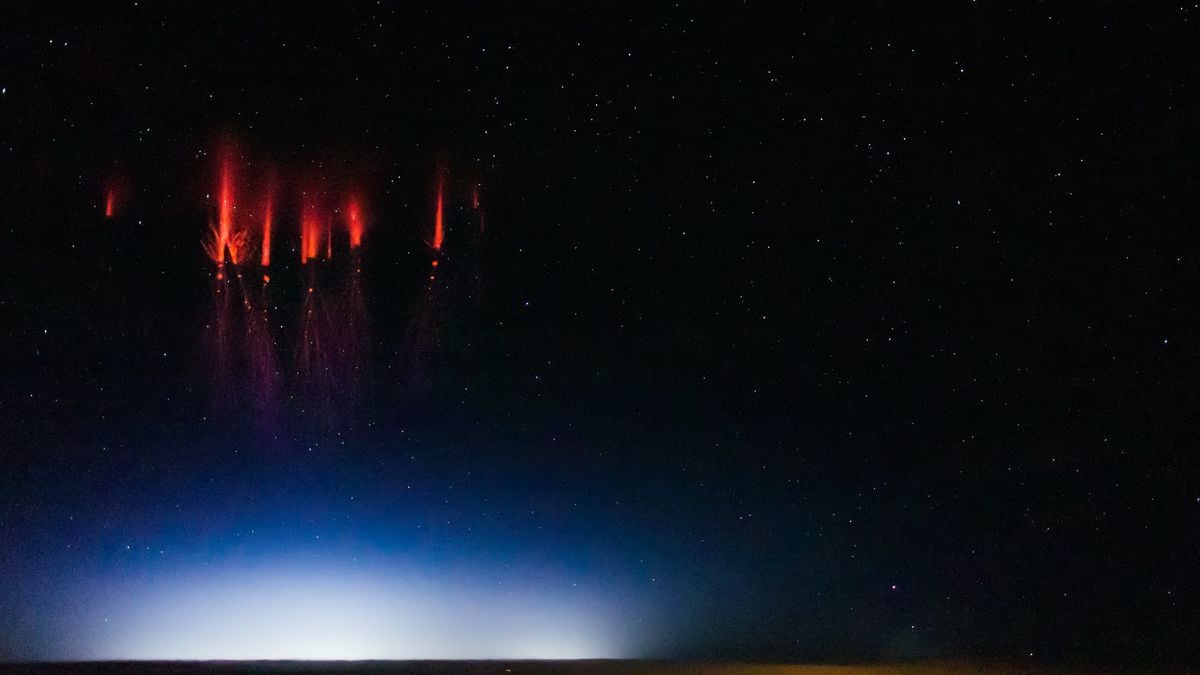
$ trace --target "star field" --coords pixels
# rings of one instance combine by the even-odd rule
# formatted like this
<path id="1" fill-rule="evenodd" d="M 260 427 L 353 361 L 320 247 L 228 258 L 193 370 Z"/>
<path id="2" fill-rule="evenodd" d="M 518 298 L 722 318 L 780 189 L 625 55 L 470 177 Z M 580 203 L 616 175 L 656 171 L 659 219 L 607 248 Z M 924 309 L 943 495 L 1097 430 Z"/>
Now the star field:
<path id="1" fill-rule="evenodd" d="M 0 303 L 0 588 L 0 659 L 117 657 L 143 626 L 120 598 L 228 587 L 280 569 L 322 589 L 321 603 L 379 584 L 422 584 L 430 609 L 481 596 L 528 618 L 529 633 L 552 630 L 555 611 L 585 638 L 550 637 L 584 655 L 809 660 L 980 658 L 1042 662 L 1193 662 L 1200 491 L 1191 396 L 1196 374 L 1195 115 L 1194 7 L 1078 8 L 957 3 L 935 9 L 585 4 L 508 10 L 337 3 L 304 9 L 285 3 L 179 9 L 130 2 L 94 7 L 15 7 L 0 42 L 0 154 L 7 169 Z M 278 424 L 269 428 L 215 385 L 203 335 L 212 330 L 209 262 L 202 250 L 218 139 L 237 138 L 249 173 L 279 164 L 306 176 L 356 173 L 374 218 L 362 250 L 365 353 L 333 414 L 323 415 L 301 387 L 285 387 Z M 279 238 L 269 330 L 298 333 L 301 286 L 296 242 Z M 452 191 L 436 284 L 427 283 L 435 176 L 446 170 Z M 122 186 L 116 217 L 104 218 L 105 183 Z M 481 185 L 486 228 L 466 200 L 465 185 Z M 299 217 L 281 208 L 279 231 L 298 232 Z M 469 626 L 494 633 L 505 621 L 488 614 Z M 494 644 L 543 644 L 511 633 Z"/>

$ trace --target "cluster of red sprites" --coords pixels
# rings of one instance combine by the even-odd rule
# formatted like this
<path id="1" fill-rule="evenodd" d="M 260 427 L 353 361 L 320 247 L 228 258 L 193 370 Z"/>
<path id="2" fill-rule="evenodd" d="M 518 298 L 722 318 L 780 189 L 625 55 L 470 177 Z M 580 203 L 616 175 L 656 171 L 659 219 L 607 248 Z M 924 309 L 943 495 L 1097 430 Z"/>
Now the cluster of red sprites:
<path id="1" fill-rule="evenodd" d="M 210 215 L 208 231 L 202 243 L 204 251 L 217 266 L 217 279 L 223 279 L 225 264 L 238 266 L 257 262 L 263 268 L 264 280 L 269 281 L 268 271 L 272 261 L 272 238 L 278 235 L 275 221 L 279 202 L 279 187 L 272 171 L 260 181 L 258 198 L 246 199 L 245 190 L 239 190 L 239 166 L 231 146 L 226 146 L 218 155 L 214 213 Z M 333 257 L 335 236 L 346 240 L 352 253 L 361 249 L 368 224 L 368 218 L 361 193 L 349 187 L 334 208 L 321 190 L 300 192 L 299 199 L 299 255 L 301 264 Z M 432 231 L 426 242 L 434 254 L 431 266 L 437 268 L 445 234 L 445 174 L 439 168 Z M 107 218 L 114 218 L 123 198 L 121 181 L 112 180 L 105 186 L 104 213 Z M 478 214 L 481 228 L 484 223 L 480 203 L 479 185 L 474 185 L 471 196 L 471 208 Z"/>
<path id="2" fill-rule="evenodd" d="M 225 265 L 238 266 L 257 263 L 262 269 L 264 281 L 269 281 L 269 270 L 272 263 L 272 240 L 279 235 L 276 220 L 280 198 L 279 184 L 273 171 L 266 171 L 257 183 L 257 195 L 248 198 L 248 183 L 238 183 L 244 171 L 231 144 L 225 144 L 217 156 L 215 203 L 211 208 L 207 233 L 202 243 L 204 252 L 216 265 L 217 280 L 225 279 Z M 368 216 L 362 194 L 354 188 L 346 188 L 335 206 L 323 190 L 301 190 L 297 198 L 299 229 L 299 258 L 302 265 L 315 261 L 332 259 L 334 255 L 334 238 L 347 242 L 352 255 L 361 248 L 368 225 Z M 425 242 L 433 252 L 431 278 L 439 264 L 445 233 L 445 171 L 439 168 L 432 230 Z M 113 178 L 105 185 L 103 207 L 105 218 L 114 218 L 123 207 L 127 191 L 124 180 Z M 480 206 L 480 189 L 477 183 L 472 189 L 470 205 L 483 228 L 483 212 Z"/>
<path id="3" fill-rule="evenodd" d="M 217 185 L 215 222 L 210 221 L 207 237 L 203 243 L 205 252 L 218 267 L 218 279 L 223 278 L 223 269 L 226 264 L 240 265 L 250 263 L 256 256 L 265 274 L 271 263 L 277 196 L 276 182 L 272 176 L 263 181 L 263 193 L 256 202 L 261 207 L 257 214 L 239 215 L 237 205 L 240 197 L 236 188 L 236 169 L 232 151 L 226 150 L 221 152 Z M 345 229 L 352 252 L 361 248 L 367 223 L 361 196 L 352 190 L 344 197 L 342 205 L 331 214 L 324 213 L 315 193 L 305 193 L 301 195 L 299 252 L 302 265 L 318 259 L 333 258 L 333 240 L 335 228 Z"/>

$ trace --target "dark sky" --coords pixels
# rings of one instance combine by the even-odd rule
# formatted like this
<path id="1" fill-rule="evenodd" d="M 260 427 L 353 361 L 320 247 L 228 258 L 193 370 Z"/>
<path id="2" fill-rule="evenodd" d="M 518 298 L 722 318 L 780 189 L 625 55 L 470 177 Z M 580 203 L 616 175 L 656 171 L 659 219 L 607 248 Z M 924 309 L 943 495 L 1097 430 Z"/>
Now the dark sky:
<path id="1" fill-rule="evenodd" d="M 1052 661 L 1196 660 L 1200 487 L 1195 427 L 1198 143 L 1196 8 L 938 2 L 921 12 L 883 4 L 555 3 L 495 15 L 481 7 L 269 2 L 175 6 L 132 3 L 9 3 L 0 32 L 0 247 L 0 658 L 206 657 L 261 653 L 308 656 L 338 615 L 384 642 L 359 649 L 344 635 L 317 656 L 533 655 L 710 656 L 773 660 L 974 657 Z M 235 157 L 240 220 L 251 222 L 269 171 L 278 175 L 272 281 L 264 290 L 256 263 L 218 283 L 200 244 L 214 215 L 221 147 Z M 334 260 L 299 265 L 301 195 L 316 194 L 332 216 L 352 186 L 369 215 L 360 261 L 335 230 Z M 447 196 L 444 250 L 429 250 L 439 175 Z M 423 597 L 403 620 L 370 606 L 390 593 Z M 243 653 L 219 627 L 225 619 L 253 640 Z"/>

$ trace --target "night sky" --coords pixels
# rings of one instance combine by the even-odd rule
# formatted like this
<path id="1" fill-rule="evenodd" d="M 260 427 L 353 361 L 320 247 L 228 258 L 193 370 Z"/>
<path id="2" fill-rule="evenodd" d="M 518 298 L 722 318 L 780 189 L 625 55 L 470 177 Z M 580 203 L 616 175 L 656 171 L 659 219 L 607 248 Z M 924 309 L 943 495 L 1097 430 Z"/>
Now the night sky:
<path id="1" fill-rule="evenodd" d="M 7 3 L 0 38 L 0 657 L 8 659 L 182 658 L 683 657 L 801 660 L 974 658 L 1052 662 L 1194 661 L 1199 658 L 1200 461 L 1196 454 L 1198 81 L 1196 7 L 953 2 L 914 11 L 891 3 L 799 7 L 796 3 L 555 3 L 494 14 L 479 6 L 273 3 L 28 3 Z M 257 256 L 218 268 L 202 246 L 220 215 L 220 173 L 232 166 L 236 225 L 259 237 L 265 194 L 276 199 L 268 284 Z M 320 259 L 300 264 L 307 199 L 323 228 Z M 366 226 L 361 248 L 351 249 L 345 223 L 353 194 Z M 444 194 L 444 244 L 434 247 L 438 191 Z"/>

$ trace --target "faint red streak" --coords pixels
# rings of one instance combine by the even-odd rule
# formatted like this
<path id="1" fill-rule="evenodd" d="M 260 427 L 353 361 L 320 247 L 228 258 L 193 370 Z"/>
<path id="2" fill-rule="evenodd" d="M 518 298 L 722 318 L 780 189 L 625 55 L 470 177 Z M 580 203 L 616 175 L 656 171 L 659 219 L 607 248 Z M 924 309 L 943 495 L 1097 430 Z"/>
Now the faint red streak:
<path id="1" fill-rule="evenodd" d="M 225 261 L 226 248 L 233 234 L 233 216 L 234 204 L 232 159 L 228 150 L 222 153 L 220 164 L 218 220 L 216 262 L 220 263 Z"/>
<path id="2" fill-rule="evenodd" d="M 301 260 L 302 264 L 317 258 L 319 247 L 319 240 L 321 227 L 319 214 L 315 205 L 310 201 L 304 205 L 301 220 Z"/>
<path id="3" fill-rule="evenodd" d="M 218 266 L 218 279 L 223 277 L 221 268 L 227 261 L 238 265 L 248 257 L 252 245 L 246 229 L 237 227 L 234 217 L 235 204 L 233 152 L 227 148 L 221 152 L 218 185 L 218 209 L 216 226 L 209 224 L 209 234 L 202 246 L 208 255 Z"/>
<path id="4" fill-rule="evenodd" d="M 274 211 L 274 192 L 273 185 L 268 185 L 267 192 L 264 203 L 264 208 L 261 251 L 261 265 L 264 267 L 269 267 L 271 254 L 271 241 Z"/>
<path id="5" fill-rule="evenodd" d="M 436 252 L 441 250 L 444 237 L 444 220 L 443 215 L 444 193 L 444 178 L 439 176 L 437 192 L 437 197 L 434 235 L 432 247 Z"/>
<path id="6" fill-rule="evenodd" d="M 349 233 L 350 245 L 351 249 L 357 249 L 361 247 L 365 223 L 363 221 L 359 199 L 356 195 L 351 195 L 347 209 L 347 228 Z"/>

